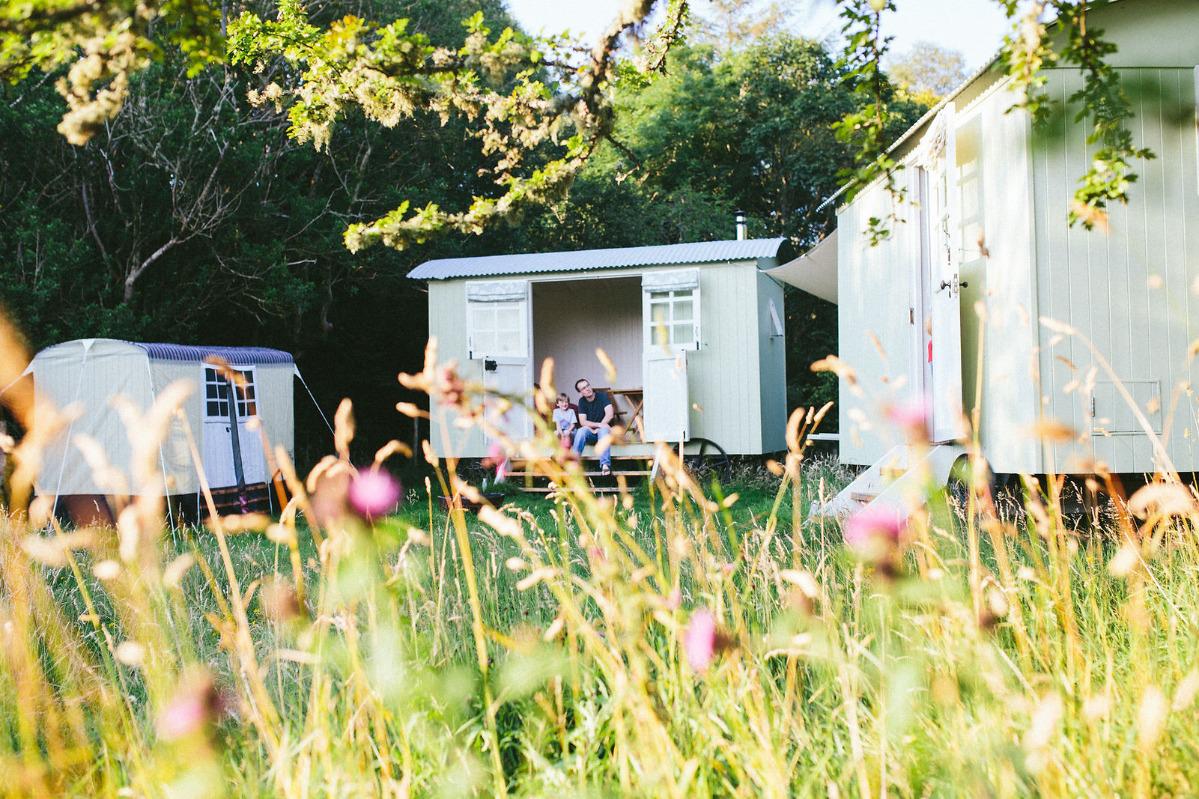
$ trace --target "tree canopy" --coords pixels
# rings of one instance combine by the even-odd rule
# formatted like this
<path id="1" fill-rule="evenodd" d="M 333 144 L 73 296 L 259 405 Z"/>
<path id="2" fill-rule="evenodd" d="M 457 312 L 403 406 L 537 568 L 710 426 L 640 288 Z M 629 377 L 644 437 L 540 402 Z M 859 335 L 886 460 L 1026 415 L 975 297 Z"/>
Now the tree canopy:
<path id="1" fill-rule="evenodd" d="M 279 2 L 29 0 L 0 8 L 0 240 L 10 257 L 0 264 L 4 303 L 36 347 L 81 334 L 284 346 L 321 369 L 311 377 L 326 404 L 343 393 L 356 397 L 366 443 L 392 432 L 396 369 L 416 364 L 425 339 L 425 296 L 403 276 L 416 262 L 439 255 L 631 245 L 730 237 L 733 209 L 748 211 L 753 235 L 786 235 L 802 248 L 826 233 L 833 212 L 820 204 L 843 184 L 858 185 L 896 170 L 885 149 L 926 107 L 887 76 L 891 44 L 881 29 L 896 0 L 838 0 L 844 36 L 836 52 L 794 34 L 765 33 L 781 5 L 744 0 L 715 3 L 700 43 L 685 45 L 690 7 L 684 0 L 637 2 L 591 47 L 557 37 L 529 37 L 509 17 L 501 0 L 335 0 L 308 8 L 294 0 Z M 1131 112 L 1100 31 L 1087 24 L 1088 4 L 1064 0 L 1026 5 L 998 0 L 1014 23 L 1003 57 L 1035 116 L 1049 113 L 1040 69 L 1054 61 L 1079 66 L 1087 82 L 1071 102 L 1090 122 L 1096 154 L 1069 211 L 1084 226 L 1101 222 L 1106 205 L 1128 197 L 1134 159 L 1149 155 L 1121 123 Z M 832 306 L 796 293 L 787 306 L 793 402 L 831 398 L 832 382 L 808 372 L 807 363 L 836 349 Z M 1048 33 L 1051 14 L 1062 32 L 1059 46 Z M 724 15 L 724 34 L 712 34 L 716 12 Z M 656 6 L 658 27 L 646 26 Z"/>
<path id="2" fill-rule="evenodd" d="M 967 76 L 965 60 L 961 53 L 926 41 L 919 41 L 904 53 L 898 55 L 890 61 L 887 67 L 888 75 L 898 86 L 926 104 L 931 104 L 956 88 Z"/>

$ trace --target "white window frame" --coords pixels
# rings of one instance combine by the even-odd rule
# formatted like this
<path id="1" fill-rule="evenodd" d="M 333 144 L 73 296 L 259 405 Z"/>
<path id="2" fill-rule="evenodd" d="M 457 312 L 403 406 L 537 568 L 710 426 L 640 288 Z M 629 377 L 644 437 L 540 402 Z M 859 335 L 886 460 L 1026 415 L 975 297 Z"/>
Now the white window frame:
<path id="1" fill-rule="evenodd" d="M 658 328 L 654 315 L 654 306 L 665 306 L 668 310 L 669 319 L 664 324 L 668 334 L 668 341 L 666 348 L 673 351 L 683 350 L 694 351 L 700 349 L 701 335 L 701 308 L 699 287 L 684 289 L 668 289 L 656 290 L 649 288 L 643 289 L 643 343 L 646 348 L 662 348 L 663 344 L 657 341 L 655 335 Z M 675 322 L 674 314 L 675 306 L 685 301 L 690 302 L 692 309 L 691 320 Z M 675 341 L 675 327 L 689 321 L 691 325 L 692 335 L 685 341 Z M 669 295 L 664 298 L 653 295 Z"/>
<path id="2" fill-rule="evenodd" d="M 220 369 L 205 363 L 202 367 L 203 382 L 204 421 L 229 421 L 228 406 L 230 392 L 241 395 L 235 398 L 237 405 L 237 417 L 239 421 L 258 416 L 257 409 L 258 403 L 256 375 L 254 367 L 240 367 L 230 366 L 229 369 L 239 372 L 245 380 L 246 389 L 244 393 L 236 391 L 236 387 L 222 374 Z M 210 403 L 217 403 L 218 414 L 214 415 L 210 413 Z M 209 397 L 209 387 L 215 388 L 217 394 L 215 398 Z M 225 388 L 225 398 L 220 397 L 221 388 Z M 224 414 L 219 413 L 223 405 Z"/>
<path id="3" fill-rule="evenodd" d="M 527 314 L 528 308 L 525 300 L 513 301 L 485 302 L 467 302 L 467 339 L 469 356 L 472 361 L 487 358 L 517 358 L 524 359 L 528 357 L 529 345 L 528 337 L 529 325 L 524 320 L 517 326 L 518 346 L 514 349 L 499 350 L 500 332 L 498 324 L 499 311 L 514 311 L 518 319 Z M 480 329 L 477 317 L 479 312 L 488 312 L 494 322 L 490 330 Z M 493 344 L 497 345 L 494 349 L 484 345 Z"/>

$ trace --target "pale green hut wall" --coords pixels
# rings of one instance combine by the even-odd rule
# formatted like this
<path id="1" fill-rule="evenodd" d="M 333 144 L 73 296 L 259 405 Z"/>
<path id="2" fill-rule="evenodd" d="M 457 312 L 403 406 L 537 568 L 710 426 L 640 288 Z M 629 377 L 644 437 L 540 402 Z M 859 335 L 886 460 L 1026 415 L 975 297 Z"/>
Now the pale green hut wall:
<path id="1" fill-rule="evenodd" d="M 757 318 L 758 308 L 756 263 L 735 263 L 700 266 L 701 312 L 701 349 L 688 354 L 689 382 L 692 400 L 691 416 L 692 436 L 710 439 L 732 454 L 759 454 L 762 450 L 761 392 L 770 390 L 763 385 L 759 359 L 761 320 Z"/>
<path id="2" fill-rule="evenodd" d="M 785 367 L 769 358 L 769 374 L 764 371 L 760 346 L 775 347 L 761 342 L 770 319 L 762 320 L 758 310 L 762 304 L 757 262 L 743 262 L 726 264 L 674 265 L 652 268 L 659 271 L 692 268 L 700 270 L 701 347 L 687 354 L 690 387 L 692 438 L 708 438 L 733 454 L 758 454 L 781 447 L 777 408 L 785 408 Z M 482 380 L 481 362 L 469 360 L 466 326 L 465 279 L 429 281 L 429 336 L 437 339 L 439 363 L 456 359 L 462 378 L 476 383 Z M 480 458 L 487 453 L 484 440 L 478 429 L 456 427 L 453 410 L 433 405 L 430 440 L 436 454 Z M 600 272 L 554 273 L 553 280 L 582 279 L 601 281 L 609 278 L 638 276 L 648 269 L 613 269 Z M 766 393 L 773 395 L 769 401 L 771 416 L 764 433 L 763 416 Z M 532 364 L 532 379 L 536 382 L 542 364 Z"/>
<path id="3" fill-rule="evenodd" d="M 1136 143 L 1152 148 L 1158 158 L 1136 164 L 1129 206 L 1112 206 L 1109 232 L 1067 226 L 1069 202 L 1090 161 L 1085 128 L 1072 120 L 1073 109 L 1035 134 L 1025 113 L 1009 110 L 1016 99 L 993 69 L 956 96 L 959 151 L 972 134 L 980 137 L 979 220 L 963 220 L 961 276 L 971 285 L 962 292 L 964 402 L 968 410 L 980 404 L 983 448 L 996 472 L 1046 472 L 1079 470 L 1095 457 L 1117 471 L 1135 472 L 1154 468 L 1150 442 L 1102 369 L 1092 394 L 1079 385 L 1097 362 L 1082 339 L 1065 337 L 1038 324 L 1041 317 L 1067 322 L 1092 341 L 1158 431 L 1169 430 L 1169 450 L 1175 466 L 1184 471 L 1199 470 L 1199 410 L 1189 390 L 1198 375 L 1187 363 L 1188 344 L 1199 336 L 1191 310 L 1199 305 L 1192 286 L 1199 277 L 1199 166 L 1197 152 L 1195 64 L 1199 64 L 1199 14 L 1190 0 L 1126 0 L 1092 11 L 1089 20 L 1119 47 L 1113 57 L 1137 114 L 1129 124 Z M 914 254 L 913 225 L 895 224 L 892 237 L 872 249 L 863 232 L 870 216 L 886 217 L 893 207 L 877 183 L 839 211 L 839 346 L 841 358 L 856 371 L 857 389 L 843 382 L 840 394 L 841 456 L 844 463 L 874 463 L 895 441 L 878 421 L 879 409 L 904 393 L 919 362 L 909 347 L 910 268 Z M 1044 415 L 1084 432 L 1084 444 L 1043 448 L 1029 433 L 1044 407 Z M 1082 85 L 1077 70 L 1047 70 L 1049 96 L 1062 103 Z M 917 130 L 898 152 L 906 155 L 920 138 Z M 983 369 L 981 400 L 974 388 Z M 959 153 L 960 169 L 971 157 Z M 976 313 L 981 302 L 985 323 Z"/>
<path id="4" fill-rule="evenodd" d="M 786 421 L 789 410 L 787 406 L 786 354 L 785 335 L 778 335 L 772 319 L 770 306 L 772 301 L 781 322 L 785 321 L 784 292 L 782 285 L 760 272 L 757 276 L 757 308 L 759 352 L 761 435 L 760 451 L 764 453 L 780 451 L 786 447 L 785 436 Z"/>
<path id="5" fill-rule="evenodd" d="M 438 364 L 456 362 L 458 372 L 466 382 L 477 384 L 483 379 L 482 362 L 470 360 L 467 335 L 465 280 L 432 281 L 428 284 L 429 300 L 429 338 L 436 341 Z M 434 403 L 431 408 L 430 443 L 437 454 L 445 456 L 482 457 L 485 453 L 485 443 L 481 431 L 475 426 L 460 427 L 456 423 L 457 415 L 453 408 Z"/>
<path id="6" fill-rule="evenodd" d="M 1039 444 L 1029 435 L 1037 416 L 1037 395 L 1032 382 L 1036 369 L 1035 291 L 1032 276 L 1032 193 L 1028 146 L 1028 115 L 1009 111 L 1014 100 L 1006 81 L 992 85 L 955 113 L 955 135 L 961 230 L 959 260 L 962 281 L 961 306 L 963 406 L 968 413 L 978 407 L 982 441 L 994 469 L 1011 472 L 1038 472 Z M 839 213 L 839 355 L 854 372 L 857 383 L 840 382 L 841 461 L 864 466 L 877 460 L 902 439 L 881 419 L 887 404 L 913 402 L 922 364 L 916 328 L 922 321 L 913 317 L 916 265 L 920 250 L 913 203 L 905 201 L 895 205 L 881 183 L 869 187 Z M 887 218 L 894 213 L 890 237 L 873 247 L 865 231 L 869 217 Z M 897 179 L 914 196 L 915 173 L 908 158 Z"/>
<path id="7" fill-rule="evenodd" d="M 1102 30 L 1104 39 L 1115 44 L 1118 50 L 1104 60 L 1115 67 L 1141 69 L 1145 68 L 1178 67 L 1192 68 L 1196 63 L 1196 51 L 1199 45 L 1195 38 L 1199 33 L 1199 21 L 1194 0 L 1120 0 L 1106 5 L 1092 4 L 1087 17 L 1088 26 Z"/>
<path id="8" fill-rule="evenodd" d="M 841 462 L 856 465 L 870 465 L 882 457 L 891 447 L 900 442 L 895 432 L 880 422 L 881 410 L 889 403 L 912 401 L 912 376 L 918 365 L 908 311 L 911 304 L 912 266 L 917 248 L 918 225 L 907 221 L 912 214 L 911 203 L 895 203 L 882 185 L 878 182 L 862 191 L 853 202 L 838 211 L 838 355 L 856 376 L 854 380 L 841 379 L 838 404 Z M 864 232 L 871 217 L 887 219 L 894 213 L 898 219 L 890 223 L 891 235 L 873 246 Z M 904 171 L 900 178 L 906 181 L 909 171 Z"/>
<path id="9" fill-rule="evenodd" d="M 116 493 L 117 486 L 105 483 L 81 455 L 76 445 L 77 437 L 86 436 L 97 442 L 106 456 L 114 478 L 118 478 L 125 492 L 139 494 L 149 487 L 134 483 L 131 467 L 133 451 L 129 430 L 117 407 L 117 402 L 128 402 L 138 413 L 144 413 L 153 401 L 148 362 L 144 350 L 125 342 L 107 339 L 68 342 L 39 352 L 31 364 L 37 400 L 35 423 L 46 424 L 43 413 L 53 418 L 73 410 L 78 414 L 46 447 L 36 487 L 40 495 L 94 494 L 101 495 Z"/>
<path id="10" fill-rule="evenodd" d="M 1036 141 L 1034 164 L 1037 205 L 1038 290 L 1041 315 L 1073 325 L 1110 363 L 1116 379 L 1127 387 L 1158 433 L 1170 428 L 1169 451 L 1176 467 L 1188 472 L 1199 468 L 1199 454 L 1196 450 L 1196 402 L 1187 387 L 1195 382 L 1195 370 L 1188 362 L 1188 348 L 1199 332 L 1194 313 L 1199 304 L 1192 289 L 1199 275 L 1199 184 L 1196 160 L 1195 91 L 1193 66 L 1182 68 L 1147 68 L 1120 71 L 1122 79 L 1135 86 L 1132 96 L 1137 116 L 1130 124 L 1136 142 L 1152 149 L 1158 158 L 1134 165 L 1140 179 L 1131 186 L 1129 205 L 1110 207 L 1109 232 L 1070 229 L 1066 223 L 1067 208 L 1077 180 L 1089 163 L 1083 127 L 1063 118 Z M 1053 447 L 1044 460 L 1047 472 L 1086 469 L 1086 460 L 1095 458 L 1124 473 L 1154 469 L 1150 439 L 1119 395 L 1113 381 L 1081 339 L 1042 330 L 1041 370 L 1047 414 L 1084 433 L 1083 444 Z M 1189 42 L 1189 64 L 1199 63 L 1199 14 L 1145 18 L 1128 33 L 1129 50 L 1145 46 L 1151 37 L 1162 44 L 1161 61 L 1178 58 L 1179 42 Z M 1081 76 L 1075 71 L 1053 70 L 1046 88 L 1052 98 L 1066 98 L 1081 85 Z M 1093 367 L 1098 370 L 1095 392 L 1066 390 Z M 1173 4 L 1149 2 L 1162 10 Z"/>
<path id="11" fill-rule="evenodd" d="M 979 410 L 980 438 L 992 470 L 1007 473 L 1034 473 L 1040 471 L 1040 444 L 1032 433 L 1038 414 L 1038 395 L 1034 382 L 1037 370 L 1036 296 L 1033 263 L 1033 194 L 1029 144 L 1030 119 L 1026 113 L 1011 109 L 1017 99 L 1006 80 L 959 113 L 958 137 L 959 187 L 962 194 L 961 278 L 970 284 L 961 293 L 962 345 L 964 408 L 968 413 Z M 978 392 L 980 367 L 982 374 L 982 392 Z"/>

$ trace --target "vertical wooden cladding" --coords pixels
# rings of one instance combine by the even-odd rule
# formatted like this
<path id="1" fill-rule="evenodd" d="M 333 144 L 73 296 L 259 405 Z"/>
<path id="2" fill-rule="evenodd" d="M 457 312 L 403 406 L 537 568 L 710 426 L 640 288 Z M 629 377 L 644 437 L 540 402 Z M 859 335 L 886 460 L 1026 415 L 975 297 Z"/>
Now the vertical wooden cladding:
<path id="1" fill-rule="evenodd" d="M 962 113 L 958 136 L 975 139 L 973 147 L 959 146 L 959 168 L 972 172 L 973 181 L 963 182 L 963 191 L 972 190 L 978 209 L 971 217 L 964 217 L 962 275 L 971 285 L 962 292 L 963 350 L 967 412 L 979 411 L 980 437 L 992 468 L 999 472 L 1040 472 L 1039 443 L 1031 433 L 1037 417 L 1037 393 L 1035 388 L 1037 339 L 1033 241 L 1034 205 L 1029 147 L 1030 123 L 1027 114 L 1012 108 L 1018 100 L 1006 82 L 995 87 Z M 975 396 L 979 369 L 982 373 L 982 397 Z M 965 161 L 972 153 L 980 162 L 971 166 Z"/>
<path id="2" fill-rule="evenodd" d="M 863 190 L 853 202 L 841 210 L 838 216 L 838 355 L 856 374 L 860 393 L 843 384 L 839 395 L 840 457 L 843 463 L 867 465 L 879 460 L 898 440 L 898 436 L 879 421 L 880 409 L 887 403 L 910 399 L 912 379 L 918 365 L 912 326 L 921 322 L 909 316 L 913 305 L 912 289 L 914 264 L 918 262 L 918 225 L 907 221 L 913 205 L 907 202 L 896 203 L 882 184 L 875 184 Z M 864 232 L 871 217 L 888 220 L 891 235 L 873 246 Z M 902 185 L 910 182 L 915 170 L 905 169 L 896 176 Z"/>
<path id="3" fill-rule="evenodd" d="M 731 453 L 754 454 L 761 452 L 760 392 L 771 388 L 762 386 L 758 351 L 760 321 L 756 317 L 758 310 L 756 264 L 733 263 L 700 267 L 702 314 L 701 342 L 698 351 L 687 354 L 692 401 L 691 418 L 692 437 L 709 438 Z"/>
<path id="4" fill-rule="evenodd" d="M 759 270 L 753 261 L 716 264 L 661 266 L 654 270 L 698 268 L 700 273 L 701 335 L 699 350 L 686 353 L 691 397 L 690 421 L 692 438 L 708 438 L 733 454 L 755 454 L 781 447 L 781 424 L 776 418 L 785 413 L 785 367 L 765 358 L 761 348 L 782 347 L 768 342 L 763 332 L 770 327 L 768 307 L 765 321 L 760 316 Z M 470 360 L 466 338 L 466 279 L 429 281 L 429 336 L 437 339 L 439 363 L 455 360 L 464 379 L 477 383 L 482 379 L 482 362 Z M 435 453 L 479 458 L 486 453 L 483 438 L 476 429 L 456 427 L 451 410 L 433 407 L 430 437 Z M 553 347 L 537 339 L 537 325 L 539 286 L 567 280 L 574 286 L 586 285 L 602 292 L 606 280 L 637 277 L 646 269 L 613 269 L 600 272 L 559 274 L 547 279 L 532 275 L 513 278 L 533 280 L 534 351 L 541 357 L 553 354 Z M 573 311 L 581 327 L 602 326 L 605 320 L 590 318 L 584 300 Z M 538 359 L 532 366 L 533 381 L 537 381 L 542 363 Z M 763 426 L 763 415 L 769 404 L 774 420 Z M 565 386 L 567 375 L 557 374 L 560 389 Z M 770 288 L 760 291 L 779 290 L 769 279 Z M 628 353 L 610 353 L 620 359 Z M 781 290 L 778 311 L 782 315 Z M 640 339 L 635 344 L 640 355 Z"/>
<path id="5" fill-rule="evenodd" d="M 1036 243 L 1040 314 L 1075 327 L 1110 365 L 1111 375 L 1082 339 L 1042 329 L 1041 371 L 1046 415 L 1065 422 L 1083 434 L 1082 444 L 1056 447 L 1045 455 L 1045 471 L 1070 471 L 1079 460 L 1094 457 L 1117 471 L 1145 471 L 1154 467 L 1149 435 L 1129 429 L 1129 408 L 1113 407 L 1111 381 L 1127 382 L 1143 412 L 1160 421 L 1175 467 L 1188 472 L 1199 467 L 1196 446 L 1196 407 L 1190 386 L 1195 377 L 1187 349 L 1199 332 L 1192 316 L 1194 283 L 1199 276 L 1199 242 L 1194 241 L 1199 203 L 1199 166 L 1196 162 L 1195 82 L 1193 67 L 1179 68 L 1131 68 L 1119 70 L 1136 112 L 1130 123 L 1135 143 L 1151 148 L 1157 158 L 1132 165 L 1139 178 L 1131 187 L 1129 204 L 1110 207 L 1109 230 L 1089 232 L 1067 226 L 1066 215 L 1077 180 L 1086 170 L 1095 147 L 1086 144 L 1086 126 L 1072 121 L 1072 111 L 1054 120 L 1035 136 L 1034 163 L 1037 208 Z M 1062 103 L 1083 84 L 1080 73 L 1070 70 L 1052 70 L 1046 87 L 1053 99 Z M 1093 370 L 1100 387 L 1092 394 L 1074 387 Z"/>
<path id="6" fill-rule="evenodd" d="M 785 449 L 785 426 L 789 410 L 787 402 L 786 357 L 785 335 L 778 335 L 772 315 L 772 305 L 781 322 L 784 318 L 784 288 L 766 275 L 758 272 L 756 277 L 757 305 L 756 309 L 758 329 L 761 437 L 760 452 L 767 453 Z"/>

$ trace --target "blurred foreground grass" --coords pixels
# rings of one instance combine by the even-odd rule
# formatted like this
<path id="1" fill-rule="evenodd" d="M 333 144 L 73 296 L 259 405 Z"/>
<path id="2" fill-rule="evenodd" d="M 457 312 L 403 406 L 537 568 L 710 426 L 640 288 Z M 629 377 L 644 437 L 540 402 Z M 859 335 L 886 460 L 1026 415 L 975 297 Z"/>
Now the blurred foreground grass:
<path id="1" fill-rule="evenodd" d="M 931 487 L 910 517 L 863 512 L 839 525 L 805 516 L 812 499 L 835 491 L 845 478 L 827 465 L 803 461 L 801 416 L 793 420 L 786 462 L 728 488 L 700 484 L 665 450 L 657 482 L 614 497 L 595 497 L 577 465 L 555 454 L 536 464 L 561 490 L 549 500 L 514 498 L 500 509 L 444 513 L 421 491 L 410 492 L 397 514 L 371 521 L 353 491 L 376 468 L 356 470 L 348 459 L 349 408 L 339 415 L 337 449 L 306 481 L 288 477 L 295 499 L 279 518 L 215 517 L 205 529 L 163 530 L 160 498 L 131 498 L 114 529 L 37 531 L 24 517 L 5 519 L 0 538 L 0 794 L 16 796 L 188 797 L 231 796 L 998 796 L 1193 795 L 1199 792 L 1199 726 L 1192 721 L 1199 687 L 1199 550 L 1193 537 L 1199 508 L 1189 487 L 1162 480 L 1109 507 L 1101 525 L 1079 529 L 1061 512 L 1060 480 L 1034 485 L 1002 515 L 981 478 L 957 513 Z M 443 490 L 469 498 L 477 492 L 430 454 Z"/>

